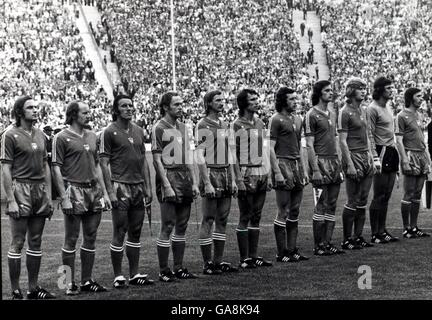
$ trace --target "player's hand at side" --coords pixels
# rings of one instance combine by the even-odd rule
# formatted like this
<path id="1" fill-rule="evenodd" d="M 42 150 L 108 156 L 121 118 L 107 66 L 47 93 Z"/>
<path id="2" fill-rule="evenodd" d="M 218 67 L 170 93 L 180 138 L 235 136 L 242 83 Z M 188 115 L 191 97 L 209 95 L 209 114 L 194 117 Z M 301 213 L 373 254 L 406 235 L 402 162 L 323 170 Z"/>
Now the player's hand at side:
<path id="1" fill-rule="evenodd" d="M 347 172 L 346 174 L 348 178 L 352 179 L 356 179 L 357 177 L 357 172 L 354 166 L 352 165 L 350 166 L 348 166 Z"/>
<path id="2" fill-rule="evenodd" d="M 374 174 L 380 174 L 382 169 L 382 165 L 380 159 L 380 158 L 377 157 L 373 159 L 374 169 Z"/>
<path id="3" fill-rule="evenodd" d="M 174 191 L 171 186 L 171 185 L 164 187 L 164 195 L 163 200 L 166 201 L 174 201 L 176 197 L 176 195 Z"/>
<path id="4" fill-rule="evenodd" d="M 216 195 L 215 189 L 214 188 L 210 182 L 207 182 L 204 187 L 205 196 L 209 198 L 214 198 Z"/>
<path id="5" fill-rule="evenodd" d="M 284 176 L 280 173 L 276 173 L 275 176 L 275 182 L 276 186 L 274 187 L 279 188 L 285 187 L 286 183 Z"/>
<path id="6" fill-rule="evenodd" d="M 323 181 L 323 178 L 321 172 L 318 170 L 314 170 L 312 176 L 312 181 L 311 181 L 314 186 L 318 186 L 322 185 Z M 308 175 L 305 175 L 305 179 L 307 176 Z"/>
<path id="7" fill-rule="evenodd" d="M 404 174 L 410 174 L 411 172 L 411 167 L 408 161 L 403 161 L 402 164 L 402 170 Z"/>
<path id="8" fill-rule="evenodd" d="M 48 204 L 48 211 L 49 209 L 48 213 L 49 212 L 48 216 L 48 220 L 51 220 L 52 217 L 54 212 L 54 207 L 52 201 L 52 199 L 49 199 Z"/>
<path id="9" fill-rule="evenodd" d="M 232 185 L 231 187 L 232 193 L 234 198 L 237 198 L 238 194 L 238 189 L 237 185 L 235 181 L 232 181 Z"/>
<path id="10" fill-rule="evenodd" d="M 309 177 L 307 172 L 304 172 L 304 174 L 303 185 L 305 186 L 310 183 Z"/>
<path id="11" fill-rule="evenodd" d="M 6 213 L 12 218 L 15 219 L 19 219 L 20 217 L 19 208 L 15 200 L 13 200 L 8 202 L 7 211 Z"/>
<path id="12" fill-rule="evenodd" d="M 273 187 L 272 175 L 271 177 L 270 173 L 267 177 L 267 192 L 268 192 L 272 191 Z"/>
<path id="13" fill-rule="evenodd" d="M 68 198 L 65 198 L 61 201 L 61 205 L 63 213 L 67 215 L 73 213 L 73 207 L 71 202 Z"/>
<path id="14" fill-rule="evenodd" d="M 237 197 L 240 199 L 242 199 L 246 198 L 246 187 L 243 180 L 238 180 L 237 183 L 238 193 Z"/>
<path id="15" fill-rule="evenodd" d="M 196 199 L 197 199 L 198 195 L 199 197 L 200 192 L 198 186 L 195 184 L 193 184 L 192 187 L 193 198 Z"/>
<path id="16" fill-rule="evenodd" d="M 287 171 L 286 184 L 286 185 L 288 189 L 289 190 L 293 189 L 295 185 L 294 182 L 294 176 L 292 171 Z"/>
<path id="17" fill-rule="evenodd" d="M 112 208 L 116 209 L 118 206 L 118 200 L 115 194 L 114 193 L 114 192 L 110 193 L 109 192 L 109 197 Z"/>
<path id="18" fill-rule="evenodd" d="M 104 197 L 105 208 L 103 208 L 107 211 L 108 211 L 112 210 L 112 206 L 109 195 L 108 194 L 104 194 L 104 195 L 103 199 Z"/>

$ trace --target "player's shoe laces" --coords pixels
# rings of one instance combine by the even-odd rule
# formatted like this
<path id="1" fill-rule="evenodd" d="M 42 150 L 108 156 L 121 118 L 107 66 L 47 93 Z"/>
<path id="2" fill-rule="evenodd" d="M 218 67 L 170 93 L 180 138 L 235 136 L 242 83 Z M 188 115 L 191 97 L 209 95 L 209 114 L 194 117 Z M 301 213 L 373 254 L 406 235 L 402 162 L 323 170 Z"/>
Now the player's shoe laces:
<path id="1" fill-rule="evenodd" d="M 414 227 L 412 230 L 412 232 L 416 234 L 418 238 L 419 237 L 430 237 L 430 234 L 427 233 L 422 231 L 422 230 L 417 227 Z"/>
<path id="2" fill-rule="evenodd" d="M 80 287 L 80 290 L 83 292 L 106 292 L 107 290 L 105 287 L 99 284 L 95 281 L 91 279 L 92 280 L 88 280 L 84 285 L 83 283 Z"/>
<path id="3" fill-rule="evenodd" d="M 55 297 L 54 295 L 39 286 L 37 286 L 36 289 L 30 292 L 28 290 L 27 295 L 27 299 L 41 300 L 48 299 L 54 299 Z"/>
<path id="4" fill-rule="evenodd" d="M 215 265 L 215 269 L 220 270 L 224 273 L 227 273 L 238 272 L 238 268 L 235 267 L 230 264 L 231 263 L 226 262 L 222 262 L 220 263 Z"/>
<path id="5" fill-rule="evenodd" d="M 15 289 L 17 290 L 12 291 L 11 296 L 11 300 L 22 300 L 24 298 L 22 293 L 20 289 Z"/>
<path id="6" fill-rule="evenodd" d="M 326 247 L 326 248 L 332 255 L 345 254 L 345 251 L 342 250 L 337 247 L 331 243 L 328 243 Z"/>
<path id="7" fill-rule="evenodd" d="M 386 239 L 385 236 L 377 234 L 378 235 L 372 235 L 371 239 L 371 243 L 376 244 L 385 244 L 389 243 L 389 240 Z"/>
<path id="8" fill-rule="evenodd" d="M 252 258 L 247 258 L 245 259 L 240 261 L 239 268 L 244 269 L 253 269 L 257 267 L 257 266 L 254 262 Z"/>
<path id="9" fill-rule="evenodd" d="M 327 256 L 331 255 L 331 252 L 325 248 L 323 244 L 322 243 L 321 245 L 319 245 L 313 249 L 313 254 L 317 256 Z"/>
<path id="10" fill-rule="evenodd" d="M 80 293 L 79 288 L 75 283 L 74 281 L 73 283 L 69 283 L 66 290 L 66 295 L 70 296 L 74 296 L 79 294 Z"/>
<path id="11" fill-rule="evenodd" d="M 372 246 L 374 245 L 368 242 L 361 236 L 359 237 L 354 241 L 357 243 L 357 244 L 364 248 L 374 247 Z"/>
<path id="12" fill-rule="evenodd" d="M 133 277 L 129 279 L 129 285 L 140 286 L 153 285 L 154 283 L 154 281 L 150 279 L 149 278 L 147 274 L 140 274 L 138 273 Z"/>
<path id="13" fill-rule="evenodd" d="M 115 278 L 113 282 L 113 287 L 117 289 L 123 289 L 127 288 L 126 278 L 122 275 L 120 275 Z"/>
<path id="14" fill-rule="evenodd" d="M 219 268 L 217 268 L 215 264 L 211 261 L 207 261 L 204 265 L 203 270 L 203 274 L 208 275 L 218 275 L 222 274 L 222 270 Z"/>
<path id="15" fill-rule="evenodd" d="M 381 236 L 386 240 L 390 242 L 395 242 L 399 241 L 399 238 L 392 235 L 386 230 L 382 233 L 382 235 Z"/>
<path id="16" fill-rule="evenodd" d="M 362 249 L 362 247 L 356 243 L 353 239 L 349 239 L 342 242 L 341 247 L 342 249 L 347 250 L 357 250 Z"/>
<path id="17" fill-rule="evenodd" d="M 297 248 L 295 248 L 290 254 L 291 258 L 295 261 L 304 261 L 309 260 L 309 258 L 299 253 L 299 249 Z"/>
<path id="18" fill-rule="evenodd" d="M 175 277 L 174 273 L 168 268 L 169 269 L 160 272 L 159 275 L 159 280 L 163 282 L 174 282 L 176 280 Z"/>
<path id="19" fill-rule="evenodd" d="M 288 251 L 285 251 L 283 255 L 279 256 L 280 255 L 276 255 L 276 261 L 279 262 L 297 262 L 293 260 Z"/>
<path id="20" fill-rule="evenodd" d="M 418 237 L 416 233 L 410 228 L 406 228 L 403 232 L 403 237 L 409 239 L 416 238 Z"/>
<path id="21" fill-rule="evenodd" d="M 258 257 L 256 258 L 252 258 L 253 261 L 255 265 L 261 267 L 265 267 L 272 266 L 273 264 L 273 263 L 267 260 L 266 260 L 262 257 Z"/>
<path id="22" fill-rule="evenodd" d="M 180 268 L 175 272 L 175 276 L 179 279 L 196 279 L 197 277 L 196 275 L 190 272 L 189 272 L 187 268 Z"/>

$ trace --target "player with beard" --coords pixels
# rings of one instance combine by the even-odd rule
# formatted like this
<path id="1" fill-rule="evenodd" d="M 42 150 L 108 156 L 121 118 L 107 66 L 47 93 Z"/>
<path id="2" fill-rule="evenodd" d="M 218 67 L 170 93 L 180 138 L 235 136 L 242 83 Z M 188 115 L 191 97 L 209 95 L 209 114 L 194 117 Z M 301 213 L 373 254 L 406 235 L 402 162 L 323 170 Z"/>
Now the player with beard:
<path id="1" fill-rule="evenodd" d="M 430 171 L 431 160 L 427 151 L 424 137 L 421 126 L 421 117 L 417 110 L 419 109 L 423 101 L 423 95 L 420 89 L 416 88 L 410 88 L 405 91 L 404 97 L 405 99 L 405 108 L 396 116 L 395 131 L 397 142 L 397 146 L 399 153 L 404 181 L 403 185 L 404 191 L 403 199 L 401 201 L 401 211 L 404 230 L 402 235 L 406 238 L 429 237 L 430 235 L 422 231 L 417 225 L 419 211 L 423 186 L 427 176 Z"/>
<path id="2" fill-rule="evenodd" d="M 340 254 L 345 253 L 330 242 L 333 234 L 335 223 L 335 217 L 337 201 L 343 177 L 341 163 L 339 158 L 340 152 L 337 136 L 336 123 L 336 116 L 334 112 L 328 108 L 328 104 L 332 101 L 333 94 L 331 83 L 326 80 L 316 82 L 313 86 L 311 99 L 313 107 L 306 114 L 304 123 L 308 154 L 309 165 L 311 169 L 311 173 L 310 180 L 315 188 L 321 189 L 322 191 L 314 209 L 313 222 L 314 246 L 314 255 L 323 256 L 331 254 Z"/>
<path id="3" fill-rule="evenodd" d="M 183 260 L 186 240 L 185 235 L 190 215 L 192 201 L 200 194 L 197 184 L 188 134 L 186 125 L 178 120 L 182 114 L 183 99 L 177 92 L 166 92 L 160 99 L 159 106 L 162 117 L 153 127 L 152 138 L 152 145 L 153 161 L 156 173 L 156 190 L 161 212 L 161 228 L 157 244 L 157 249 L 160 269 L 159 280 L 163 282 L 172 282 L 176 279 L 192 279 L 197 277 L 183 266 Z M 173 253 L 174 273 L 168 266 L 168 260 L 171 245 Z M 170 245 L 170 235 L 172 244 Z"/>
<path id="4" fill-rule="evenodd" d="M 9 273 L 12 291 L 12 299 L 24 299 L 19 286 L 19 281 L 21 269 L 21 254 L 27 233 L 28 248 L 26 252 L 26 263 L 28 274 L 28 286 L 27 299 L 50 299 L 55 298 L 52 294 L 38 285 L 38 278 L 42 254 L 41 248 L 42 236 L 46 219 L 51 217 L 53 210 L 51 195 L 51 172 L 47 161 L 48 155 L 44 135 L 42 131 L 34 127 L 37 117 L 37 104 L 30 96 L 22 96 L 15 101 L 12 112 L 16 122 L 15 126 L 9 127 L 2 135 L 1 143 L 0 160 L 2 164 L 4 184 L 7 202 L 6 213 L 9 217 L 12 239 L 8 255 Z"/>
<path id="5" fill-rule="evenodd" d="M 373 246 L 364 239 L 362 235 L 366 216 L 366 209 L 368 196 L 371 187 L 374 171 L 375 171 L 370 143 L 368 135 L 368 119 L 366 110 L 362 105 L 366 95 L 366 83 L 361 79 L 353 77 L 347 82 L 345 94 L 347 98 L 346 105 L 339 111 L 338 126 L 339 138 L 342 155 L 342 164 L 346 177 L 346 183 L 347 201 L 344 207 L 342 219 L 343 219 L 343 226 L 344 240 L 341 248 L 350 250 Z M 353 235 L 353 225 L 354 227 L 354 238 Z"/>
<path id="6" fill-rule="evenodd" d="M 222 92 L 215 90 L 207 93 L 204 97 L 205 116 L 197 123 L 197 139 L 198 143 L 197 150 L 198 167 L 200 174 L 200 190 L 202 197 L 202 221 L 200 229 L 199 241 L 204 263 L 203 273 L 209 275 L 216 275 L 225 272 L 235 272 L 239 270 L 228 263 L 222 261 L 226 237 L 226 227 L 231 205 L 231 197 L 237 193 L 237 189 L 229 144 L 228 126 L 220 117 L 224 105 L 223 100 Z M 213 260 L 211 257 L 213 243 L 214 251 Z M 215 226 L 214 232 L 212 233 L 213 222 Z"/>
<path id="7" fill-rule="evenodd" d="M 54 136 L 52 162 L 55 182 L 61 199 L 61 205 L 64 216 L 65 239 L 62 251 L 63 265 L 70 267 L 70 282 L 66 291 L 66 295 L 76 295 L 80 292 L 103 292 L 107 289 L 92 279 L 92 273 L 95 257 L 95 245 L 97 232 L 101 219 L 101 214 L 104 208 L 111 210 L 110 200 L 105 188 L 97 150 L 97 136 L 90 128 L 88 124 L 90 119 L 90 107 L 82 101 L 74 101 L 69 103 L 66 109 L 66 119 L 65 124 L 70 126 Z M 75 262 L 76 244 L 79 236 L 81 224 L 83 232 L 83 241 L 80 248 L 81 268 L 81 284 L 79 289 L 75 282 Z"/>
<path id="8" fill-rule="evenodd" d="M 129 261 L 129 285 L 140 286 L 153 284 L 146 274 L 138 273 L 141 242 L 140 242 L 141 232 L 146 210 L 145 205 L 151 205 L 151 185 L 149 168 L 145 156 L 145 139 L 143 129 L 131 121 L 134 109 L 132 99 L 126 95 L 118 95 L 113 102 L 112 123 L 102 131 L 100 141 L 99 152 L 101 160 L 101 166 L 107 191 L 109 195 L 112 207 L 113 237 L 110 246 L 111 256 L 114 272 L 114 277 L 113 287 L 119 289 L 127 287 L 126 280 L 122 273 L 122 263 L 125 237 L 127 232 L 126 249 L 126 254 Z"/>
<path id="9" fill-rule="evenodd" d="M 391 80 L 385 77 L 378 77 L 374 83 L 372 96 L 373 100 L 367 109 L 370 122 L 370 131 L 371 135 L 370 140 L 374 156 L 374 160 L 377 171 L 373 179 L 373 191 L 374 195 L 369 208 L 371 229 L 372 237 L 370 242 L 385 244 L 385 243 L 398 241 L 398 239 L 390 234 L 386 229 L 386 220 L 389 200 L 390 200 L 399 165 L 399 158 L 395 142 L 393 113 L 388 103 L 393 97 L 394 91 L 394 86 Z"/>

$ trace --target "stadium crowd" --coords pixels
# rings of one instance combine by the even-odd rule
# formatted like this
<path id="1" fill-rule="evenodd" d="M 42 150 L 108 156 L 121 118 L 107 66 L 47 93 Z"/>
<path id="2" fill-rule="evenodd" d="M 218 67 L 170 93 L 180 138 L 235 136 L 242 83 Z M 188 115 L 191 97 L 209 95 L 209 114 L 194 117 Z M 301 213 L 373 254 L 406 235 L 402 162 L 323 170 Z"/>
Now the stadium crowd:
<path id="1" fill-rule="evenodd" d="M 10 121 L 10 111 L 15 97 L 24 94 L 32 95 L 40 104 L 40 127 L 49 124 L 53 127 L 62 126 L 64 121 L 63 116 L 66 103 L 74 99 L 81 99 L 91 104 L 99 115 L 103 111 L 108 101 L 107 96 L 101 87 L 96 83 L 92 63 L 86 58 L 84 45 L 74 22 L 74 14 L 77 10 L 76 2 L 72 7 L 66 7 L 48 2 L 30 2 L 6 0 L 0 0 L 0 59 L 3 63 L 0 73 L 0 114 L 2 118 L 2 126 L 6 127 Z M 93 125 L 98 126 L 104 125 L 103 119 L 95 116 Z"/>
<path id="2" fill-rule="evenodd" d="M 422 7 L 427 4 L 419 2 L 417 8 L 414 1 L 402 0 L 383 1 L 367 0 L 352 2 L 338 0 L 321 3 L 320 10 L 322 29 L 332 81 L 336 84 L 336 93 L 340 92 L 348 75 L 354 74 L 364 79 L 371 85 L 377 74 L 384 74 L 393 79 L 398 93 L 392 104 L 395 114 L 403 107 L 403 92 L 405 88 L 414 85 L 424 90 L 425 96 L 425 106 L 430 107 L 432 100 L 431 90 L 432 52 L 432 16 L 430 11 Z"/>
<path id="3" fill-rule="evenodd" d="M 291 16 L 292 12 L 285 1 L 253 2 L 245 1 L 188 1 L 176 2 L 176 59 L 177 85 L 183 96 L 188 107 L 185 111 L 187 119 L 195 123 L 200 115 L 203 92 L 216 85 L 225 92 L 226 103 L 225 118 L 231 122 L 235 116 L 234 94 L 242 87 L 249 86 L 259 90 L 264 107 L 263 112 L 266 119 L 273 102 L 273 92 L 282 84 L 294 86 L 306 95 L 310 80 L 305 67 L 305 59 L 300 51 L 299 42 L 293 28 Z M 146 120 L 150 123 L 158 117 L 158 113 L 151 111 L 162 91 L 171 87 L 171 67 L 170 10 L 168 1 L 150 1 L 145 4 L 137 0 L 111 0 L 103 3 L 103 19 L 106 19 L 109 36 L 116 49 L 116 57 L 125 90 L 135 92 L 135 100 L 139 107 L 140 113 L 149 115 Z"/>

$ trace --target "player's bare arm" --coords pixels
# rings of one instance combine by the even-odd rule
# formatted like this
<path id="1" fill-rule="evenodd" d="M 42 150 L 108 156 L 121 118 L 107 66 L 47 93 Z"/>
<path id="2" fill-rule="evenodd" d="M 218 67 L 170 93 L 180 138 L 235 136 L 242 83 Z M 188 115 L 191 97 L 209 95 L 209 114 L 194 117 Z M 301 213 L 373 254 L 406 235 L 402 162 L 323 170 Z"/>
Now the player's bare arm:
<path id="1" fill-rule="evenodd" d="M 2 164 L 3 172 L 3 178 L 6 195 L 6 197 L 8 205 L 8 213 L 12 218 L 17 219 L 21 216 L 19 216 L 19 211 L 12 188 L 12 164 L 10 163 L 4 163 Z"/>
<path id="2" fill-rule="evenodd" d="M 67 197 L 65 187 L 63 182 L 63 178 L 61 172 L 61 167 L 57 165 L 53 165 L 53 175 L 54 179 L 61 201 L 61 206 L 64 213 L 65 214 L 70 214 L 74 211 L 73 210 L 72 204 L 69 198 Z"/>
<path id="3" fill-rule="evenodd" d="M 96 166 L 96 173 L 97 179 L 103 192 L 104 196 L 103 195 L 105 204 L 107 210 L 111 210 L 112 208 L 109 195 L 108 194 L 104 181 L 104 179 L 101 167 L 99 163 L 97 163 Z"/>
<path id="4" fill-rule="evenodd" d="M 202 179 L 204 186 L 204 191 L 206 196 L 211 198 L 215 196 L 215 190 L 210 181 L 208 167 L 207 169 L 207 164 L 206 164 L 204 155 L 205 149 L 199 148 L 195 150 L 197 157 L 197 164 L 200 177 L 200 179 Z"/>
<path id="5" fill-rule="evenodd" d="M 113 208 L 117 208 L 118 202 L 118 200 L 116 194 L 114 193 L 112 184 L 111 179 L 111 172 L 109 168 L 109 163 L 110 159 L 107 157 L 101 157 L 100 160 L 100 165 L 105 184 L 106 189 L 110 200 L 111 205 Z"/>
<path id="6" fill-rule="evenodd" d="M 354 179 L 356 178 L 357 173 L 354 165 L 350 156 L 350 152 L 348 147 L 347 140 L 348 132 L 339 132 L 339 137 L 340 147 L 342 155 L 342 159 L 346 162 L 348 166 L 347 170 L 347 174 L 349 178 Z"/>
<path id="7" fill-rule="evenodd" d="M 322 184 L 322 180 L 323 178 L 319 169 L 318 165 L 317 158 L 314 147 L 315 137 L 313 136 L 306 136 L 306 143 L 308 158 L 309 163 L 312 169 L 312 183 L 316 185 L 318 185 Z M 307 176 L 305 173 L 305 177 Z"/>
<path id="8" fill-rule="evenodd" d="M 164 167 L 162 161 L 162 154 L 160 153 L 154 153 L 153 156 L 153 162 L 156 173 L 160 178 L 162 182 L 162 186 L 164 190 L 164 197 L 165 199 L 169 198 L 173 198 L 175 197 L 175 193 L 171 186 L 171 185 L 166 175 Z"/>

